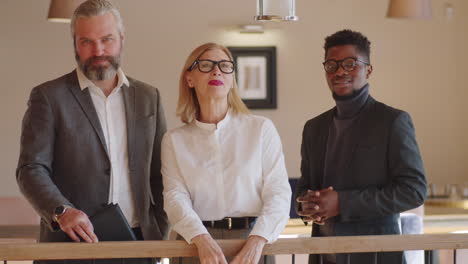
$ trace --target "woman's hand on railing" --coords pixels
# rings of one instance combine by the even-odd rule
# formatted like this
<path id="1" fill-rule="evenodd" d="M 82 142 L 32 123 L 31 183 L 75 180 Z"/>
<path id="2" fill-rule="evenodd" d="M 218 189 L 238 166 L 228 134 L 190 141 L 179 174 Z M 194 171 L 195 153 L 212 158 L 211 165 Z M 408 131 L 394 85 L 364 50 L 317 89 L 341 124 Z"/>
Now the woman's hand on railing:
<path id="1" fill-rule="evenodd" d="M 228 264 L 222 250 L 215 240 L 208 234 L 202 234 L 192 238 L 192 242 L 196 245 L 200 261 L 201 264 Z"/>
<path id="2" fill-rule="evenodd" d="M 260 260 L 263 249 L 267 241 L 266 239 L 260 236 L 251 235 L 241 250 L 236 256 L 230 263 L 231 264 L 257 264 Z"/>
<path id="3" fill-rule="evenodd" d="M 58 218 L 58 222 L 61 229 L 64 232 L 75 242 L 80 242 L 80 237 L 86 242 L 90 243 L 94 243 L 98 242 L 98 239 L 94 232 L 94 228 L 87 215 L 83 212 L 77 209 L 73 208 L 69 208 L 65 213 Z"/>

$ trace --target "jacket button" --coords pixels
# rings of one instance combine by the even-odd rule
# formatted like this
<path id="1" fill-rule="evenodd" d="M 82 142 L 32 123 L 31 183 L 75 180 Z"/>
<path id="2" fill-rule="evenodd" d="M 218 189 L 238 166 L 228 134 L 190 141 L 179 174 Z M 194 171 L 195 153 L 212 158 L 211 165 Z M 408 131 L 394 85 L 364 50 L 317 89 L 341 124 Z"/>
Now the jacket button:
<path id="1" fill-rule="evenodd" d="M 106 169 L 104 170 L 106 171 L 104 171 L 106 175 L 110 175 L 110 168 Z"/>

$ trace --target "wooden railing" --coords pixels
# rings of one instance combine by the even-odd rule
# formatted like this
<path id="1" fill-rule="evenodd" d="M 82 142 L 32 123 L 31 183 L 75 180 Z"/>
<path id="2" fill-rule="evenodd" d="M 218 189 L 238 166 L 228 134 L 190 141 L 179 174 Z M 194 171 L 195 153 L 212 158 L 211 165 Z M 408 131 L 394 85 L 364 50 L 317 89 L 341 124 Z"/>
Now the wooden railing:
<path id="1" fill-rule="evenodd" d="M 182 257 L 197 256 L 195 245 L 189 245 L 183 241 L 143 241 L 121 242 L 102 242 L 93 244 L 83 243 L 14 243 L 10 241 L 0 242 L 0 260 L 38 260 L 77 259 L 127 258 L 166 257 Z M 435 234 L 433 235 L 402 235 L 339 237 L 305 238 L 280 239 L 274 243 L 265 246 L 263 254 L 267 255 L 290 254 L 316 254 L 339 253 L 370 252 L 417 250 L 460 249 L 468 249 L 468 234 Z M 217 240 L 226 256 L 234 256 L 244 244 L 245 240 Z"/>

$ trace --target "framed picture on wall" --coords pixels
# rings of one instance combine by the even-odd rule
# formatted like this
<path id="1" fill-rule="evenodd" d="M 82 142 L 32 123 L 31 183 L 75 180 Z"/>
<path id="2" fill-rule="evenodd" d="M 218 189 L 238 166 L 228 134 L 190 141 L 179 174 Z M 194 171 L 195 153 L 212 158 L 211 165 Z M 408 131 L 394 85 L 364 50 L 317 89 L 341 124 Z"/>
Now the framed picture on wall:
<path id="1" fill-rule="evenodd" d="M 233 55 L 236 69 L 236 77 L 240 96 L 246 105 L 251 109 L 274 109 L 277 107 L 276 94 L 276 47 L 227 47 Z"/>

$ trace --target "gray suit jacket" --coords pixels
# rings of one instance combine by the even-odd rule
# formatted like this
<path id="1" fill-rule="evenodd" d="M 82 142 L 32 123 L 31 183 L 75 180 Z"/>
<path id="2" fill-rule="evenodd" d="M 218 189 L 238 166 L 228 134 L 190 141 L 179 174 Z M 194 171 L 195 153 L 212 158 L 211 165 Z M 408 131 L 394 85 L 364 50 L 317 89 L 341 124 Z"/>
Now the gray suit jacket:
<path id="1" fill-rule="evenodd" d="M 335 109 L 330 110 L 308 121 L 304 127 L 301 151 L 302 158 L 301 167 L 301 177 L 298 183 L 295 198 L 305 193 L 308 189 L 315 190 L 333 186 L 339 196 L 340 215 L 334 218 L 334 231 L 337 236 L 366 235 L 396 234 L 400 233 L 398 225 L 399 213 L 416 207 L 424 203 L 426 192 L 426 181 L 422 161 L 416 141 L 413 125 L 409 114 L 376 101 L 370 95 L 355 125 L 350 132 L 355 140 L 352 147 L 348 151 L 345 169 L 337 174 L 341 176 L 339 182 L 331 182 L 323 177 L 324 173 L 325 155 L 330 125 L 333 120 Z M 318 226 L 314 225 L 312 236 L 318 236 Z M 388 259 L 386 263 L 398 263 Z M 355 263 L 367 263 L 362 260 Z M 296 211 L 299 206 L 296 202 Z"/>
<path id="2" fill-rule="evenodd" d="M 111 166 L 102 129 L 88 89 L 80 90 L 76 70 L 59 78 L 37 86 L 32 90 L 25 115 L 23 120 L 20 155 L 16 175 L 17 181 L 22 192 L 34 207 L 41 217 L 40 241 L 61 241 L 64 235 L 57 232 L 58 228 L 52 218 L 54 209 L 60 205 L 65 204 L 78 208 L 88 215 L 92 215 L 108 203 Z M 158 90 L 146 84 L 128 77 L 130 86 L 122 85 L 126 113 L 130 177 L 135 204 L 135 210 L 138 217 L 144 238 L 148 240 L 159 240 L 164 238 L 167 232 L 167 217 L 163 209 L 162 180 L 160 169 L 160 145 L 162 137 L 166 130 L 165 119 Z"/>

